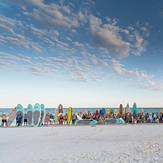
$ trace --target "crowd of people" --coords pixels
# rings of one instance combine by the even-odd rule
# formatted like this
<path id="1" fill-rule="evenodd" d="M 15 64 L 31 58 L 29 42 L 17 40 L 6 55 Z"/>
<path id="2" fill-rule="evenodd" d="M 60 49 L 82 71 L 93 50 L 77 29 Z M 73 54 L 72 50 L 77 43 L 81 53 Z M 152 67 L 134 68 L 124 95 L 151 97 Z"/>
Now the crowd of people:
<path id="1" fill-rule="evenodd" d="M 116 122 L 128 124 L 147 123 L 163 123 L 163 114 L 162 112 L 158 113 L 159 112 L 150 113 L 144 112 L 144 110 L 137 109 L 136 103 L 135 102 L 132 108 L 130 108 L 128 104 L 125 108 L 124 108 L 122 104 L 120 105 L 118 109 L 95 109 L 97 110 L 93 112 L 87 111 L 89 112 L 84 112 L 72 113 L 71 119 L 71 123 L 69 123 L 73 125 L 77 124 L 78 121 L 87 120 L 93 121 L 93 120 L 97 122 L 97 124 L 105 124 L 110 122 L 111 123 L 116 123 Z M 68 113 L 64 113 L 64 111 L 63 107 L 59 106 L 61 107 L 58 109 L 59 114 L 56 115 L 51 113 L 48 113 L 50 117 L 49 119 L 49 123 L 45 124 L 46 125 L 52 125 L 56 124 L 63 125 L 67 125 L 68 123 Z M 22 120 L 22 116 L 18 114 L 16 117 L 16 124 L 17 126 L 21 126 L 23 121 L 23 125 L 26 126 L 27 126 L 27 114 L 24 114 L 24 116 Z M 1 121 L 1 126 L 7 126 L 7 122 L 8 118 L 7 118 L 6 114 L 2 114 Z M 120 121 L 115 121 L 118 120 Z"/>

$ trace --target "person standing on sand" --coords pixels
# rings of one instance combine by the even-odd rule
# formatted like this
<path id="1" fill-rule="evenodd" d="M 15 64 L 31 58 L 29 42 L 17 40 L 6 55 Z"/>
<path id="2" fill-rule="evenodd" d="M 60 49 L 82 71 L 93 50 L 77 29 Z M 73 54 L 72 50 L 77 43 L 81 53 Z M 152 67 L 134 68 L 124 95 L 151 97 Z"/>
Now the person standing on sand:
<path id="1" fill-rule="evenodd" d="M 24 116 L 24 126 L 27 126 L 27 113 L 25 113 Z"/>
<path id="2" fill-rule="evenodd" d="M 64 123 L 66 126 L 67 122 L 67 115 L 68 117 L 67 112 L 64 116 Z"/>
<path id="3" fill-rule="evenodd" d="M 17 126 L 20 126 L 22 123 L 22 115 L 19 113 L 16 117 L 16 122 Z"/>
<path id="4" fill-rule="evenodd" d="M 75 125 L 77 118 L 77 117 L 74 113 L 72 116 L 72 124 Z"/>
<path id="5" fill-rule="evenodd" d="M 63 125 L 64 118 L 62 114 L 59 116 L 59 125 Z"/>
<path id="6" fill-rule="evenodd" d="M 5 113 L 3 113 L 2 116 L 2 127 L 7 127 L 7 117 Z"/>

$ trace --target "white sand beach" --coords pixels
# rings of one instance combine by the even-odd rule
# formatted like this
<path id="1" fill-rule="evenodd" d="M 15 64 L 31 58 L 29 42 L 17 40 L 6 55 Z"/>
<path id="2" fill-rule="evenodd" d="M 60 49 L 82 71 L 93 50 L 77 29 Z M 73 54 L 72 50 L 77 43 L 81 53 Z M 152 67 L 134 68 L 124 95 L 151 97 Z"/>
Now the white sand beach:
<path id="1" fill-rule="evenodd" d="M 89 126 L 73 126 L 69 127 L 65 126 L 61 127 L 54 127 L 32 128 L 0 128 L 0 163 L 58 163 L 163 163 L 163 125 L 149 125 L 145 124 L 143 125 L 106 125 L 93 127 Z"/>

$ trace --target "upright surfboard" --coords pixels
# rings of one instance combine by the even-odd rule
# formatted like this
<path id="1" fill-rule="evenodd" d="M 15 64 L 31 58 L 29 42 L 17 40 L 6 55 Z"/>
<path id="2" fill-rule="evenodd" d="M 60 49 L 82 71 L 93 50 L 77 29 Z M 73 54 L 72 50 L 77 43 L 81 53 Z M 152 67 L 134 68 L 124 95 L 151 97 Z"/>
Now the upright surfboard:
<path id="1" fill-rule="evenodd" d="M 110 108 L 106 108 L 106 114 L 109 115 L 111 111 Z"/>
<path id="2" fill-rule="evenodd" d="M 39 125 L 40 120 L 41 116 L 41 108 L 40 104 L 36 103 L 34 106 L 33 113 L 33 123 L 35 127 L 38 127 Z"/>
<path id="3" fill-rule="evenodd" d="M 33 107 L 30 103 L 27 107 L 27 125 L 29 126 L 33 126 Z"/>
<path id="4" fill-rule="evenodd" d="M 132 111 L 132 115 L 133 113 L 134 119 L 136 117 L 138 113 L 138 109 L 136 103 L 134 103 L 131 111 Z"/>
<path id="5" fill-rule="evenodd" d="M 63 105 L 61 104 L 59 104 L 58 109 L 58 113 L 63 113 L 64 112 Z"/>
<path id="6" fill-rule="evenodd" d="M 119 115 L 123 115 L 124 113 L 124 109 L 122 104 L 120 104 L 118 111 Z"/>
<path id="7" fill-rule="evenodd" d="M 68 111 L 67 124 L 70 124 L 71 123 L 72 115 L 72 107 L 70 107 L 69 106 Z"/>
<path id="8" fill-rule="evenodd" d="M 58 111 L 55 111 L 54 114 L 55 117 L 54 118 L 55 124 L 58 124 Z"/>
<path id="9" fill-rule="evenodd" d="M 14 108 L 11 110 L 11 114 L 10 112 L 7 125 L 10 126 L 11 126 L 15 119 L 16 115 L 16 108 Z"/>
<path id="10" fill-rule="evenodd" d="M 44 104 L 41 104 L 41 116 L 39 126 L 42 126 L 44 124 L 45 114 L 45 108 Z"/>
<path id="11" fill-rule="evenodd" d="M 21 119 L 20 125 L 24 124 L 23 123 L 24 117 L 24 109 L 22 105 L 20 104 L 19 103 L 16 107 L 16 120 L 19 116 L 20 121 Z"/>
<path id="12" fill-rule="evenodd" d="M 128 103 L 125 109 L 125 113 L 130 113 L 131 111 L 129 104 Z"/>
<path id="13" fill-rule="evenodd" d="M 48 112 L 49 113 L 45 113 L 44 124 L 45 125 L 47 126 L 49 124 L 50 120 L 50 113 Z"/>
<path id="14" fill-rule="evenodd" d="M 0 112 L 0 127 L 2 127 L 2 112 Z"/>

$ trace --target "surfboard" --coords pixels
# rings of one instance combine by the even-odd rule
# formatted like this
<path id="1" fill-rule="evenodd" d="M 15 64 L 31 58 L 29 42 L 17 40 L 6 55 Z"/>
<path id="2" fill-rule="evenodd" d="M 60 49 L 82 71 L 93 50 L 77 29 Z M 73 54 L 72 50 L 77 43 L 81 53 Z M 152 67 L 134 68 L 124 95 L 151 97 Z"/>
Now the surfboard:
<path id="1" fill-rule="evenodd" d="M 45 108 L 44 104 L 41 104 L 41 116 L 39 126 L 42 126 L 44 124 L 45 114 Z"/>
<path id="2" fill-rule="evenodd" d="M 119 115 L 123 115 L 124 113 L 124 109 L 122 104 L 121 103 L 118 109 L 118 111 Z"/>
<path id="3" fill-rule="evenodd" d="M 36 103 L 34 106 L 33 113 L 33 123 L 35 127 L 38 127 L 39 125 L 40 120 L 41 116 L 41 108 L 40 104 Z"/>
<path id="4" fill-rule="evenodd" d="M 106 108 L 106 114 L 109 115 L 111 111 L 110 108 Z"/>
<path id="5" fill-rule="evenodd" d="M 116 124 L 116 118 L 110 118 L 106 120 L 105 119 L 105 124 Z"/>
<path id="6" fill-rule="evenodd" d="M 2 127 L 2 112 L 0 112 L 0 127 Z"/>
<path id="7" fill-rule="evenodd" d="M 29 126 L 33 126 L 33 108 L 31 104 L 30 103 L 27 107 L 27 125 Z"/>
<path id="8" fill-rule="evenodd" d="M 47 113 L 45 114 L 44 125 L 48 125 L 50 121 L 50 113 Z"/>
<path id="9" fill-rule="evenodd" d="M 89 124 L 92 126 L 94 126 L 98 124 L 99 123 L 95 120 L 92 120 Z"/>
<path id="10" fill-rule="evenodd" d="M 63 113 L 64 112 L 63 105 L 61 104 L 59 104 L 58 109 L 58 113 Z"/>
<path id="11" fill-rule="evenodd" d="M 77 125 L 90 125 L 93 120 L 87 119 L 83 119 L 85 120 L 78 120 Z"/>
<path id="12" fill-rule="evenodd" d="M 20 104 L 19 103 L 16 107 L 16 119 L 19 115 L 21 117 L 21 121 L 20 125 L 24 124 L 23 123 L 24 118 L 23 120 L 24 117 L 24 109 L 22 105 Z"/>
<path id="13" fill-rule="evenodd" d="M 55 122 L 53 123 L 58 124 L 58 111 L 55 111 L 54 114 L 54 120 Z"/>
<path id="14" fill-rule="evenodd" d="M 72 108 L 70 107 L 69 106 L 68 110 L 67 123 L 68 124 L 72 123 L 71 122 L 72 116 Z"/>
<path id="15" fill-rule="evenodd" d="M 16 115 L 16 108 L 14 108 L 11 110 L 11 114 L 10 112 L 7 125 L 10 126 L 11 126 L 15 119 Z"/>
<path id="16" fill-rule="evenodd" d="M 106 113 L 106 111 L 103 107 L 101 110 L 100 108 L 100 113 L 99 113 L 101 117 L 104 117 Z"/>
<path id="17" fill-rule="evenodd" d="M 131 111 L 134 117 L 135 118 L 138 113 L 138 109 L 136 103 L 134 103 Z"/>

